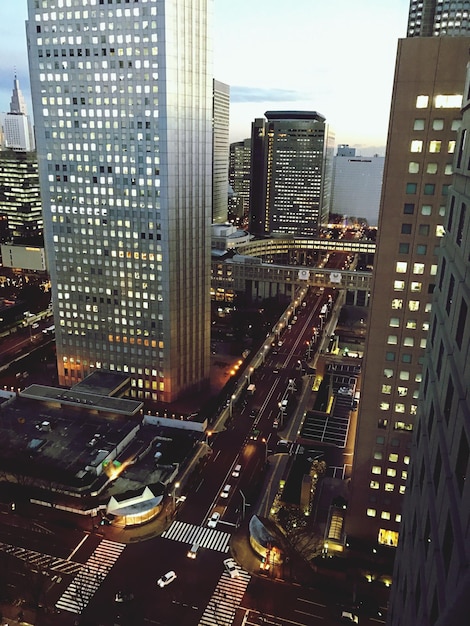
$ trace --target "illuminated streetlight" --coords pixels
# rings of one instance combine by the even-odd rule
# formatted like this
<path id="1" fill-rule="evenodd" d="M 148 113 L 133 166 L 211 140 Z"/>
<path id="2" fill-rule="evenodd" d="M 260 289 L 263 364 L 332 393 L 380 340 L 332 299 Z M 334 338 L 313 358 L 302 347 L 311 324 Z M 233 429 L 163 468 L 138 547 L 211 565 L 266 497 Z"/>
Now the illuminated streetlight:
<path id="1" fill-rule="evenodd" d="M 179 487 L 180 487 L 180 483 L 178 482 L 177 481 L 174 485 L 173 490 L 173 494 L 172 492 L 173 498 L 173 510 L 176 511 L 176 492 Z"/>
<path id="2" fill-rule="evenodd" d="M 236 398 L 235 394 L 234 396 L 233 394 L 230 399 L 229 408 L 229 416 L 232 417 L 233 413 L 233 402 Z"/>
<path id="3" fill-rule="evenodd" d="M 251 375 L 253 374 L 254 370 L 254 368 L 252 367 L 249 368 L 248 379 L 248 385 L 252 384 L 251 383 Z"/>

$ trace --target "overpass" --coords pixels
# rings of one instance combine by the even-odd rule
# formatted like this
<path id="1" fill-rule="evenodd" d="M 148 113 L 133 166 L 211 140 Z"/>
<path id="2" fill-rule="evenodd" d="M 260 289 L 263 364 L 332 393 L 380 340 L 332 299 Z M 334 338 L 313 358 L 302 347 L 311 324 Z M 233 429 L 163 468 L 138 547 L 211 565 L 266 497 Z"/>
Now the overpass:
<path id="1" fill-rule="evenodd" d="M 211 294 L 213 300 L 228 301 L 237 293 L 242 293 L 254 301 L 272 297 L 283 296 L 293 298 L 298 287 L 308 286 L 340 289 L 346 291 L 346 304 L 367 306 L 369 301 L 372 277 L 371 272 L 363 272 L 320 267 L 304 264 L 288 265 L 271 262 L 273 258 L 294 253 L 323 252 L 334 252 L 371 255 L 375 254 L 376 243 L 368 241 L 352 240 L 289 238 L 273 238 L 248 241 L 237 246 L 235 255 L 231 257 L 212 258 Z"/>

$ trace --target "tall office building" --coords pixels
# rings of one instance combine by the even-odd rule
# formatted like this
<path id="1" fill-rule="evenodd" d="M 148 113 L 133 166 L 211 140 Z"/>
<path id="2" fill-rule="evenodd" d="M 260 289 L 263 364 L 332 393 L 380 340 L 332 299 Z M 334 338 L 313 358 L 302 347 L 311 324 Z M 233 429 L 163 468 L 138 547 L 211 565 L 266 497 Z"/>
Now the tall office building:
<path id="1" fill-rule="evenodd" d="M 410 0 L 410 6 L 408 20 L 407 37 L 454 36 L 468 35 L 470 28 L 470 3 L 466 0 Z"/>
<path id="2" fill-rule="evenodd" d="M 10 111 L 2 116 L 4 143 L 6 148 L 23 151 L 33 151 L 35 147 L 33 133 L 24 98 L 19 85 L 19 81 L 15 75 L 13 90 L 10 105 Z"/>
<path id="3" fill-rule="evenodd" d="M 209 378 L 210 333 L 210 249 L 212 146 L 211 0 L 145 0 L 130 3 L 113 0 L 28 0 L 29 18 L 27 26 L 30 69 L 44 215 L 45 244 L 52 285 L 60 384 L 72 385 L 97 368 L 129 373 L 133 396 L 156 401 L 171 402 L 184 393 L 207 386 Z"/>
<path id="4" fill-rule="evenodd" d="M 470 154 L 470 69 L 464 91 L 463 121 L 454 157 L 454 172 L 444 234 L 439 251 L 439 267 L 434 292 L 416 430 L 411 451 L 410 475 L 404 501 L 403 518 L 396 558 L 394 578 L 390 600 L 389 625 L 413 624 L 443 626 L 468 623 L 468 594 L 470 587 L 470 401 L 469 393 L 470 367 L 469 355 L 470 347 L 470 176 L 469 170 Z"/>
<path id="5" fill-rule="evenodd" d="M 447 202 L 451 181 L 453 153 L 461 118 L 460 110 L 470 46 L 470 36 L 410 37 L 399 41 L 392 99 L 379 222 L 379 230 L 365 353 L 365 363 L 353 466 L 349 509 L 346 524 L 347 534 L 369 544 L 398 545 L 403 502 L 411 454 L 411 442 L 418 409 L 418 399 L 423 395 L 422 376 L 424 350 L 428 341 L 432 295 L 435 287 L 438 261 L 436 252 L 444 232 Z"/>
<path id="6" fill-rule="evenodd" d="M 331 201 L 331 213 L 365 219 L 370 226 L 377 226 L 380 203 L 384 162 L 384 157 L 376 155 L 369 157 L 356 156 L 355 151 L 347 146 L 339 146 L 337 153 L 333 160 L 333 167 Z"/>
<path id="7" fill-rule="evenodd" d="M 248 218 L 249 214 L 249 205 L 251 181 L 251 139 L 248 138 L 242 141 L 236 142 L 230 144 L 229 164 L 229 183 L 233 191 L 232 206 L 233 213 L 244 220 Z"/>
<path id="8" fill-rule="evenodd" d="M 250 209 L 250 233 L 258 235 L 286 234 L 309 237 L 318 235 L 321 225 L 327 223 L 330 205 L 331 182 L 334 136 L 323 115 L 313 111 L 269 111 L 265 113 L 266 119 L 256 119 L 252 125 L 252 149 Z"/>
<path id="9" fill-rule="evenodd" d="M 229 157 L 229 122 L 230 90 L 229 86 L 219 81 L 213 80 L 213 190 L 212 223 L 226 223 L 228 214 L 228 179 Z"/>
<path id="10" fill-rule="evenodd" d="M 4 216 L 7 222 L 7 228 L 5 232 L 3 241 L 14 239 L 26 240 L 43 235 L 43 222 L 37 158 L 35 153 L 15 150 L 2 150 L 0 154 L 0 215 Z"/>

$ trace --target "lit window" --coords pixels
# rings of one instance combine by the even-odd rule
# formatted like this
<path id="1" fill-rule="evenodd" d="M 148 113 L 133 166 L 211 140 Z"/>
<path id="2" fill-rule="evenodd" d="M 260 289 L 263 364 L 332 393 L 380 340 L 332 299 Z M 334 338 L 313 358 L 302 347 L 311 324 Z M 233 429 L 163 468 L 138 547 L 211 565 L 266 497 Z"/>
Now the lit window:
<path id="1" fill-rule="evenodd" d="M 394 484 L 392 483 L 385 483 L 384 487 L 385 491 L 392 492 L 394 491 Z"/>
<path id="2" fill-rule="evenodd" d="M 431 205 L 423 205 L 421 208 L 421 214 L 423 215 L 427 215 L 427 216 L 431 215 L 432 211 L 432 209 Z"/>
<path id="3" fill-rule="evenodd" d="M 377 460 L 382 460 L 383 456 L 383 453 L 381 451 L 378 451 L 374 452 L 374 459 Z"/>
<path id="4" fill-rule="evenodd" d="M 418 95 L 416 99 L 416 108 L 420 109 L 424 108 L 427 108 L 429 103 L 429 96 L 425 95 Z"/>
<path id="5" fill-rule="evenodd" d="M 410 462 L 410 457 L 408 456 L 404 456 L 403 463 L 404 461 L 404 464 L 408 465 Z"/>
<path id="6" fill-rule="evenodd" d="M 377 481 L 370 481 L 370 488 L 372 489 L 376 489 L 376 490 L 380 488 L 380 483 Z"/>
<path id="7" fill-rule="evenodd" d="M 452 154 L 455 152 L 455 144 L 456 144 L 455 140 L 451 140 L 448 143 L 447 153 Z M 452 173 L 452 165 L 449 166 L 451 171 L 448 173 Z"/>
<path id="8" fill-rule="evenodd" d="M 387 468 L 386 475 L 389 477 L 396 477 L 396 469 L 394 468 Z"/>
<path id="9" fill-rule="evenodd" d="M 397 262 L 396 265 L 396 272 L 399 273 L 406 273 L 407 269 L 407 262 Z"/>
<path id="10" fill-rule="evenodd" d="M 384 376 L 387 378 L 392 378 L 393 376 L 393 369 L 385 368 L 384 371 Z"/>
<path id="11" fill-rule="evenodd" d="M 462 94 L 456 94 L 454 95 L 439 95 L 435 96 L 434 104 L 435 102 L 435 108 L 455 108 L 460 109 L 462 104 Z"/>
<path id="12" fill-rule="evenodd" d="M 414 121 L 413 130 L 418 130 L 418 131 L 426 129 L 425 128 L 425 120 L 423 119 L 415 119 Z"/>
<path id="13" fill-rule="evenodd" d="M 398 462 L 399 457 L 397 453 L 390 453 L 389 456 L 389 461 L 394 462 Z"/>
<path id="14" fill-rule="evenodd" d="M 384 384 L 383 386 L 382 384 L 382 393 L 387 394 L 391 394 L 392 387 L 389 385 Z"/>
<path id="15" fill-rule="evenodd" d="M 413 281 L 412 283 L 411 281 L 411 291 L 415 293 L 417 293 L 421 292 L 422 287 L 422 283 Z"/>
<path id="16" fill-rule="evenodd" d="M 433 140 L 429 142 L 429 152 L 432 153 L 439 153 L 441 150 L 441 146 L 442 142 L 438 140 Z"/>
<path id="17" fill-rule="evenodd" d="M 414 263 L 413 266 L 413 273 L 416 274 L 420 275 L 424 274 L 425 268 L 425 264 L 421 263 Z"/>
<path id="18" fill-rule="evenodd" d="M 387 402 L 381 402 L 379 406 L 380 408 L 380 410 L 384 410 L 385 411 L 389 409 L 390 408 L 390 404 Z"/>
<path id="19" fill-rule="evenodd" d="M 432 125 L 433 130 L 435 130 L 439 131 L 444 129 L 444 120 L 442 119 L 434 119 Z"/>
<path id="20" fill-rule="evenodd" d="M 387 341 L 388 344 L 391 345 L 397 345 L 398 341 L 398 337 L 395 335 L 389 335 Z"/>
<path id="21" fill-rule="evenodd" d="M 408 319 L 406 323 L 406 328 L 409 329 L 416 329 L 417 327 L 417 320 L 415 319 Z"/>
<path id="22" fill-rule="evenodd" d="M 437 163 L 428 163 L 426 167 L 426 173 L 431 174 L 436 174 L 438 170 L 438 166 Z"/>
<path id="23" fill-rule="evenodd" d="M 408 475 L 408 472 L 405 470 L 404 469 L 401 473 L 401 476 L 402 480 L 406 480 Z"/>
<path id="24" fill-rule="evenodd" d="M 398 394 L 401 398 L 402 397 L 406 396 L 408 392 L 408 388 L 407 387 L 399 386 L 397 389 Z"/>
<path id="25" fill-rule="evenodd" d="M 395 310 L 398 310 L 403 308 L 403 299 L 393 299 L 391 304 L 391 308 Z"/>
<path id="26" fill-rule="evenodd" d="M 397 291 L 403 291 L 405 288 L 405 281 L 399 280 L 395 280 L 394 283 L 394 290 Z"/>
<path id="27" fill-rule="evenodd" d="M 406 489 L 405 485 L 401 485 L 399 488 L 399 493 L 403 495 L 405 493 Z"/>
<path id="28" fill-rule="evenodd" d="M 417 162 L 411 162 L 409 163 L 408 172 L 414 174 L 420 173 L 419 172 L 419 163 Z"/>
<path id="29" fill-rule="evenodd" d="M 399 379 L 402 380 L 409 380 L 410 376 L 409 372 L 407 371 L 402 370 L 399 374 Z"/>
<path id="30" fill-rule="evenodd" d="M 401 514 L 396 514 L 395 519 L 396 522 L 399 523 L 401 522 Z"/>
<path id="31" fill-rule="evenodd" d="M 379 475 L 381 474 L 381 466 L 372 466 L 372 474 Z"/>
<path id="32" fill-rule="evenodd" d="M 419 309 L 420 302 L 417 300 L 410 300 L 408 304 L 408 307 L 410 311 L 418 311 Z"/>
<path id="33" fill-rule="evenodd" d="M 396 403 L 395 406 L 395 412 L 400 413 L 404 413 L 405 411 L 405 405 L 402 403 Z"/>
<path id="34" fill-rule="evenodd" d="M 400 326 L 400 322 L 399 318 L 393 317 L 391 318 L 390 319 L 389 326 L 398 328 Z"/>
<path id="35" fill-rule="evenodd" d="M 390 520 L 391 514 L 390 516 L 390 512 L 386 511 L 382 511 L 381 514 L 381 518 L 386 520 Z"/>
<path id="36" fill-rule="evenodd" d="M 371 508 L 368 508 L 367 511 L 367 516 L 371 517 L 375 517 L 376 515 L 376 510 Z"/>

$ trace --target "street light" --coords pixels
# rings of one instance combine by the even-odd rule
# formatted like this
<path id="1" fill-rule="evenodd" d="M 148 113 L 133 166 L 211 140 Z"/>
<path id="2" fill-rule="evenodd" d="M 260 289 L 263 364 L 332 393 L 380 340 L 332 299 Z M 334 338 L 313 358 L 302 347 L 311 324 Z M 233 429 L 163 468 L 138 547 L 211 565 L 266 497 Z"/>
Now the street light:
<path id="1" fill-rule="evenodd" d="M 174 485 L 173 490 L 173 510 L 176 511 L 176 490 L 180 487 L 180 483 L 178 482 L 177 481 Z"/>
<path id="2" fill-rule="evenodd" d="M 230 399 L 229 408 L 229 416 L 232 417 L 233 413 L 233 402 L 236 398 L 235 394 L 234 396 L 233 394 Z"/>
<path id="3" fill-rule="evenodd" d="M 251 383 L 251 375 L 253 374 L 254 370 L 254 368 L 252 367 L 249 368 L 248 377 L 248 385 L 252 384 Z"/>

